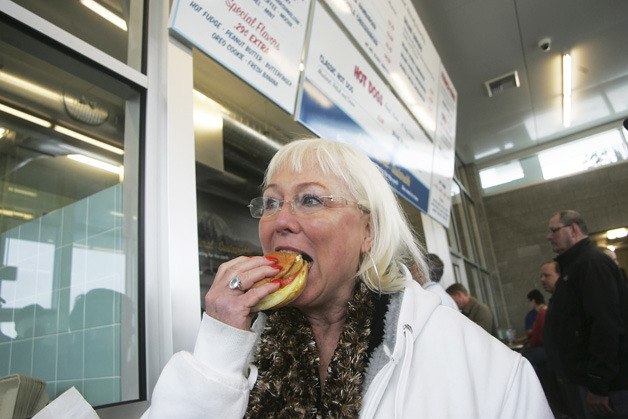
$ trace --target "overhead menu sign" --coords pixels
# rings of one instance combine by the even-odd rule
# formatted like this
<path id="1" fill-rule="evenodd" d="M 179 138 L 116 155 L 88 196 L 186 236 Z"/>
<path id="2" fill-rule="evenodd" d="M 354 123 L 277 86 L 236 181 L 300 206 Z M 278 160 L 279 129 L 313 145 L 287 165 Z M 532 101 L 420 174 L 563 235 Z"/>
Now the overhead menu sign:
<path id="1" fill-rule="evenodd" d="M 356 145 L 368 154 L 384 170 L 389 182 L 400 195 L 424 212 L 428 211 L 433 152 L 432 144 L 423 131 L 382 80 L 336 24 L 324 8 L 317 4 L 315 8 L 305 71 L 305 84 L 297 119 L 320 136 Z"/>
<path id="2" fill-rule="evenodd" d="M 427 214 L 448 228 L 451 206 L 451 184 L 453 180 L 455 164 L 455 142 L 457 107 L 457 93 L 445 69 L 441 66 L 438 95 L 438 100 L 436 126 L 434 141 L 433 169 L 430 185 L 430 194 Z"/>
<path id="3" fill-rule="evenodd" d="M 410 0 L 324 0 L 329 7 L 377 66 L 387 80 L 428 134 L 429 138 L 434 138 L 436 127 L 437 97 L 439 85 L 440 67 L 440 58 Z"/>
<path id="4" fill-rule="evenodd" d="M 292 114 L 294 110 L 299 80 L 299 68 L 305 36 L 310 0 L 175 0 L 172 7 L 170 22 L 170 28 L 231 71 L 285 110 Z"/>

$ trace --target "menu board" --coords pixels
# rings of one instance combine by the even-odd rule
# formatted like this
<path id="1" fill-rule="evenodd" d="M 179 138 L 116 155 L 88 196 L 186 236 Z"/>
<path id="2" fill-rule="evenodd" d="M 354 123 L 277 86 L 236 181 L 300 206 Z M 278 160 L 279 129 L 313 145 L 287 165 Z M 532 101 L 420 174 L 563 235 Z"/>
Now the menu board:
<path id="1" fill-rule="evenodd" d="M 428 209 L 428 215 L 445 226 L 449 227 L 449 222 L 451 203 L 451 184 L 453 180 L 455 165 L 455 142 L 457 107 L 457 93 L 445 69 L 441 65 L 438 99 L 436 128 L 434 140 L 433 170 L 430 185 L 430 195 Z"/>
<path id="2" fill-rule="evenodd" d="M 424 212 L 428 212 L 429 191 L 432 169 L 433 147 L 428 137 L 371 66 L 336 24 L 329 14 L 320 4 L 316 4 L 312 24 L 310 41 L 305 69 L 305 83 L 297 119 L 319 136 L 352 144 L 366 152 L 383 170 L 389 182 L 400 195 Z"/>
<path id="3" fill-rule="evenodd" d="M 419 122 L 430 138 L 434 138 L 436 127 L 437 97 L 439 85 L 440 69 L 440 58 L 410 0 L 324 0 L 333 13 L 351 34 L 382 73 L 394 90 Z"/>
<path id="4" fill-rule="evenodd" d="M 170 22 L 171 29 L 227 68 L 282 108 L 292 114 L 294 110 L 299 81 L 299 68 L 306 31 L 310 0 L 175 0 L 172 6 Z"/>

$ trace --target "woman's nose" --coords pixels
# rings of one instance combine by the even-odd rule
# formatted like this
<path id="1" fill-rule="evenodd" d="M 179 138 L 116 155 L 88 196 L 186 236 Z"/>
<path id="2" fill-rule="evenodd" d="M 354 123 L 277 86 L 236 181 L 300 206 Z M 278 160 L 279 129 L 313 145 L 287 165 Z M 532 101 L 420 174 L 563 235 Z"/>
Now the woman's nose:
<path id="1" fill-rule="evenodd" d="M 281 208 L 274 217 L 275 227 L 278 230 L 282 230 L 289 229 L 293 231 L 298 229 L 298 220 L 296 210 L 293 201 L 284 201 L 284 202 Z"/>

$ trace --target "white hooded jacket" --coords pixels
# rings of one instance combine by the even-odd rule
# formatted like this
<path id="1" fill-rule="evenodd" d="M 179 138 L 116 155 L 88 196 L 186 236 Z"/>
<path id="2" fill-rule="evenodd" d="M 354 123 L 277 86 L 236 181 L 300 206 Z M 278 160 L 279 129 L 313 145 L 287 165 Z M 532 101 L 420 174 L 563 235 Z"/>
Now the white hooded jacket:
<path id="1" fill-rule="evenodd" d="M 373 353 L 365 376 L 363 404 L 360 418 L 496 418 L 553 418 L 537 376 L 528 361 L 493 337 L 456 310 L 441 305 L 438 296 L 424 290 L 409 278 L 404 292 L 392 297 L 385 321 L 384 341 Z M 246 411 L 249 392 L 256 380 L 257 372 L 250 359 L 266 318 L 260 315 L 250 331 L 244 331 L 230 327 L 204 315 L 193 354 L 186 352 L 176 353 L 164 368 L 153 393 L 150 408 L 142 417 L 155 418 L 242 418 Z"/>

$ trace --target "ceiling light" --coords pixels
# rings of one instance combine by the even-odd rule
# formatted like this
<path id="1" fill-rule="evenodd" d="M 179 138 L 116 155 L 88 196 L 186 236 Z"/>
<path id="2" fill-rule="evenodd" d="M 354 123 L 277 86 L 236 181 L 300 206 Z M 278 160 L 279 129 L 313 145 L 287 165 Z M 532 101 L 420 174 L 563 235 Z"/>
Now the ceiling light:
<path id="1" fill-rule="evenodd" d="M 71 154 L 67 156 L 68 158 L 75 161 L 97 168 L 116 174 L 122 174 L 124 167 L 122 166 L 118 166 L 96 159 L 80 154 Z"/>
<path id="2" fill-rule="evenodd" d="M 628 236 L 628 229 L 624 227 L 620 228 L 619 228 L 607 231 L 606 235 L 608 240 L 612 240 L 622 238 Z"/>
<path id="3" fill-rule="evenodd" d="M 17 218 L 25 220 L 31 220 L 35 217 L 32 213 L 28 213 L 24 212 L 11 210 L 2 208 L 0 208 L 0 216 L 5 216 L 13 218 Z"/>
<path id="4" fill-rule="evenodd" d="M 88 8 L 121 29 L 127 32 L 127 26 L 126 21 L 117 15 L 93 0 L 81 0 L 81 4 Z"/>
<path id="5" fill-rule="evenodd" d="M 21 77 L 16 76 L 5 71 L 0 71 L 0 82 L 5 83 L 26 91 L 30 95 L 38 95 L 51 101 L 59 101 L 62 99 L 62 95 L 37 83 L 32 82 Z"/>
<path id="6" fill-rule="evenodd" d="M 120 155 L 124 155 L 124 150 L 114 146 L 105 143 L 80 133 L 74 131 L 59 125 L 55 125 L 54 130 L 61 133 L 72 137 L 79 140 L 98 147 L 114 153 Z"/>
<path id="7" fill-rule="evenodd" d="M 477 160 L 499 153 L 501 151 L 500 148 L 496 147 L 476 154 L 474 155 L 474 159 Z"/>
<path id="8" fill-rule="evenodd" d="M 572 59 L 570 54 L 564 54 L 562 58 L 563 80 L 563 126 L 568 128 L 571 124 L 571 101 L 572 79 Z"/>
<path id="9" fill-rule="evenodd" d="M 8 186 L 8 191 L 13 193 L 22 195 L 35 198 L 36 196 L 37 198 L 37 192 L 27 189 L 12 186 Z"/>
<path id="10" fill-rule="evenodd" d="M 37 117 L 27 113 L 5 105 L 0 103 L 0 111 L 2 111 L 20 118 L 36 124 L 48 128 L 49 128 L 53 125 L 48 121 Z"/>

